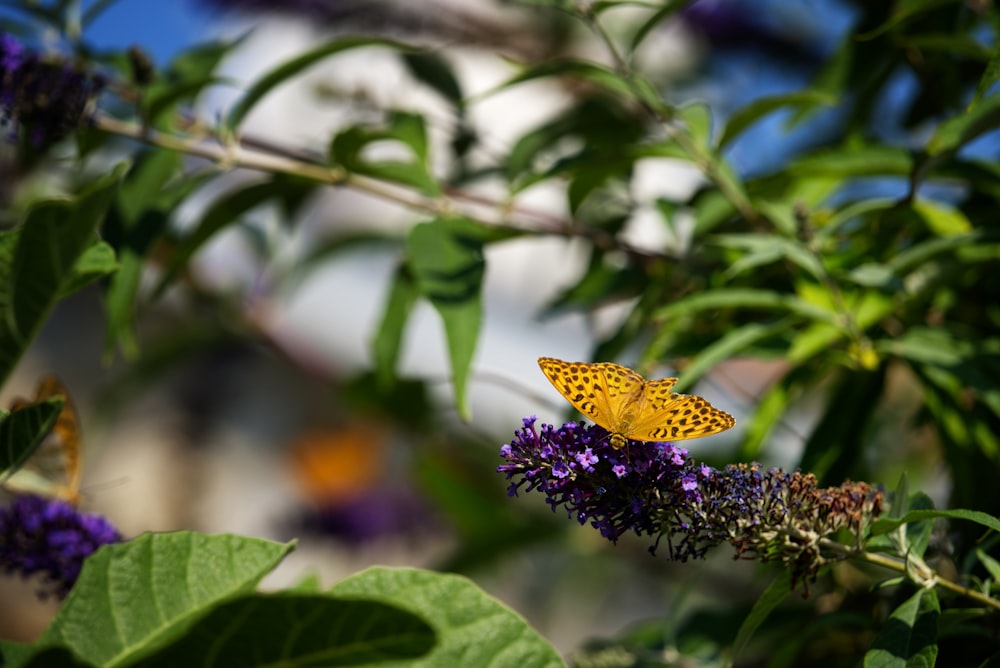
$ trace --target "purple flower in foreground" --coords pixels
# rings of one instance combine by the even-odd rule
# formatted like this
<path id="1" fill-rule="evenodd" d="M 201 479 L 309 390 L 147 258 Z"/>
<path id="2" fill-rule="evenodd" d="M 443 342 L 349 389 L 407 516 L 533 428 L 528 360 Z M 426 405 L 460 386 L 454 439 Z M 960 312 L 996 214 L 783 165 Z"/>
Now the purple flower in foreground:
<path id="1" fill-rule="evenodd" d="M 51 592 L 62 598 L 69 592 L 79 575 L 84 559 L 103 545 L 121 541 L 122 537 L 115 527 L 100 515 L 81 513 L 68 502 L 31 495 L 22 495 L 15 498 L 11 505 L 0 509 L 0 567 L 7 573 L 21 573 L 25 579 L 39 573 L 43 575 L 50 589 L 40 592 L 43 596 Z"/>
<path id="2" fill-rule="evenodd" d="M 0 124 L 11 126 L 11 136 L 15 135 L 19 128 L 23 128 L 28 139 L 36 147 L 48 146 L 66 136 L 85 119 L 88 102 L 104 88 L 104 78 L 86 73 L 67 63 L 43 57 L 35 51 L 27 49 L 9 34 L 0 34 Z"/>
<path id="3" fill-rule="evenodd" d="M 509 495 L 534 490 L 544 493 L 553 509 L 561 505 L 582 524 L 588 522 L 613 542 L 626 532 L 657 537 L 651 552 L 665 539 L 671 560 L 699 558 L 716 545 L 728 543 L 736 549 L 736 557 L 782 562 L 792 570 L 793 582 L 809 582 L 825 563 L 844 558 L 849 551 L 832 539 L 833 534 L 846 529 L 859 544 L 869 523 L 879 515 L 882 495 L 864 483 L 846 483 L 840 487 L 820 489 L 813 474 L 787 473 L 777 468 L 762 472 L 758 464 L 728 466 L 721 471 L 687 458 L 687 451 L 669 444 L 631 441 L 621 451 L 611 448 L 606 429 L 572 422 L 558 428 L 544 423 L 539 430 L 533 415 L 500 452 L 506 462 L 497 468 L 511 480 Z"/>

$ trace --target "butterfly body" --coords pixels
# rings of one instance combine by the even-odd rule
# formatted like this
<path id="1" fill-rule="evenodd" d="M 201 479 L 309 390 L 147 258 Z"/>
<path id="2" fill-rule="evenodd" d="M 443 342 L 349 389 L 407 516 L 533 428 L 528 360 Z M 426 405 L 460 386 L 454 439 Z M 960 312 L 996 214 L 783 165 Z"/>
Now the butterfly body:
<path id="1" fill-rule="evenodd" d="M 677 378 L 647 380 L 631 369 L 612 363 L 567 362 L 553 358 L 543 357 L 538 360 L 540 368 L 556 389 L 579 411 L 610 432 L 610 443 L 614 449 L 622 449 L 630 439 L 644 441 L 674 441 L 695 438 L 725 431 L 734 425 L 735 421 L 729 414 L 714 407 L 702 397 L 672 393 L 671 389 L 678 382 Z"/>

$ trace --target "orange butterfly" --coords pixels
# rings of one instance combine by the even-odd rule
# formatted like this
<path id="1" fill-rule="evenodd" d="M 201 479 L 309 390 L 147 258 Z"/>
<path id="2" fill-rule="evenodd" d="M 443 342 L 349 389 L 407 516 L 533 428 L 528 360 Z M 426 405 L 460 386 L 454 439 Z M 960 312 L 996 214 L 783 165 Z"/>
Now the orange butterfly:
<path id="1" fill-rule="evenodd" d="M 651 441 L 676 441 L 696 438 L 722 432 L 732 427 L 736 421 L 731 415 L 714 407 L 703 397 L 673 393 L 669 390 L 679 381 L 676 377 L 648 381 L 631 369 L 612 363 L 567 362 L 543 356 L 538 361 L 539 366 L 552 384 L 574 407 L 611 433 L 610 443 L 615 450 L 623 448 L 628 440 Z"/>
<path id="2" fill-rule="evenodd" d="M 65 387 L 58 379 L 51 375 L 43 378 L 38 387 L 34 401 L 18 400 L 12 403 L 12 411 L 52 398 L 61 398 L 63 402 L 62 408 L 51 430 L 25 464 L 3 483 L 3 488 L 13 492 L 35 494 L 63 499 L 74 505 L 78 505 L 81 470 L 81 443 L 78 416 Z"/>

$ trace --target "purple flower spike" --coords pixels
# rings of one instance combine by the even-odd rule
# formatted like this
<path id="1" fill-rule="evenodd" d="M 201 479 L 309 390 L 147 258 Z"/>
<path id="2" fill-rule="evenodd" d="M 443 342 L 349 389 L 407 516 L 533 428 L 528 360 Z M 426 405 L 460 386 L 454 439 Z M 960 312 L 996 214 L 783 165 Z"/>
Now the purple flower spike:
<path id="1" fill-rule="evenodd" d="M 0 33 L 0 125 L 10 125 L 10 135 L 16 136 L 18 128 L 22 128 L 29 143 L 36 148 L 44 148 L 63 138 L 88 119 L 87 108 L 90 100 L 101 92 L 105 85 L 104 77 L 92 75 L 55 58 L 43 58 L 40 54 L 28 49 L 9 34 Z"/>
<path id="2" fill-rule="evenodd" d="M 100 515 L 82 513 L 65 501 L 30 495 L 23 495 L 15 498 L 11 505 L 0 509 L 0 566 L 7 574 L 20 573 L 25 579 L 41 572 L 48 588 L 39 593 L 43 597 L 51 593 L 63 598 L 70 591 L 81 571 L 84 559 L 103 545 L 122 541 L 122 536 L 115 527 Z"/>
<path id="3" fill-rule="evenodd" d="M 597 426 L 585 426 L 572 421 L 558 428 L 544 423 L 538 431 L 533 415 L 500 451 L 505 462 L 496 469 L 510 479 L 509 494 L 515 497 L 520 489 L 543 492 L 550 507 L 564 506 L 570 517 L 589 523 L 613 543 L 626 531 L 656 537 L 651 553 L 664 538 L 671 559 L 680 561 L 703 557 L 710 548 L 727 542 L 737 550 L 737 557 L 783 562 L 792 572 L 793 583 L 813 581 L 822 565 L 845 557 L 846 553 L 832 538 L 845 529 L 858 543 L 880 511 L 882 495 L 864 483 L 846 483 L 840 487 L 820 489 L 814 476 L 773 469 L 764 472 L 758 464 L 728 466 L 721 471 L 688 458 L 687 451 L 669 444 L 631 441 L 621 450 L 611 449 L 607 431 Z"/>

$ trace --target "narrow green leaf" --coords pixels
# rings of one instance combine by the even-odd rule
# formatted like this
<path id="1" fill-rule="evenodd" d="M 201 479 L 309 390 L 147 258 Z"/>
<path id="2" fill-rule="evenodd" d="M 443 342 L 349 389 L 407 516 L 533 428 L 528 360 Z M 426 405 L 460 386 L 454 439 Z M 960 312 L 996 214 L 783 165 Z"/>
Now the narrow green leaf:
<path id="1" fill-rule="evenodd" d="M 282 64 L 256 80 L 255 82 L 230 112 L 226 120 L 226 125 L 230 131 L 235 133 L 246 117 L 261 100 L 275 88 L 320 61 L 337 53 L 354 49 L 368 47 L 384 47 L 404 53 L 418 52 L 417 47 L 391 39 L 363 36 L 349 36 L 322 44 Z"/>
<path id="2" fill-rule="evenodd" d="M 898 200 L 889 198 L 872 198 L 850 203 L 835 213 L 818 228 L 814 239 L 819 244 L 841 233 L 843 226 L 856 220 L 865 214 L 890 210 L 899 205 Z"/>
<path id="3" fill-rule="evenodd" d="M 420 52 L 404 52 L 400 55 L 409 72 L 418 80 L 429 86 L 457 108 L 463 108 L 463 95 L 460 83 L 455 76 L 451 66 L 447 61 L 437 54 Z"/>
<path id="4" fill-rule="evenodd" d="M 687 0 L 669 0 L 664 3 L 635 30 L 630 41 L 629 51 L 634 53 L 639 48 L 646 37 L 650 34 L 667 19 L 688 5 Z M 620 6 L 621 3 L 607 3 L 612 6 Z M 649 3 L 643 3 L 643 5 L 657 7 Z"/>
<path id="5" fill-rule="evenodd" d="M 822 480 L 832 484 L 856 475 L 851 467 L 856 466 L 865 445 L 862 436 L 878 405 L 880 397 L 885 388 L 885 367 L 870 371 L 845 371 L 827 399 L 823 414 L 805 444 L 799 465 L 802 470 L 813 472 Z"/>
<path id="6" fill-rule="evenodd" d="M 224 58 L 243 42 L 245 35 L 236 39 L 203 43 L 181 51 L 164 70 L 157 73 L 157 78 L 145 89 L 142 101 L 142 113 L 145 119 L 155 127 L 173 128 L 175 118 L 175 113 L 179 105 L 193 101 L 206 87 L 226 80 L 213 74 Z"/>
<path id="7" fill-rule="evenodd" d="M 940 609 L 936 590 L 921 588 L 909 599 L 893 611 L 888 621 L 873 641 L 871 649 L 866 653 L 863 665 L 867 668 L 923 668 L 934 665 L 938 654 L 937 640 Z"/>
<path id="8" fill-rule="evenodd" d="M 517 666 L 521 668 L 557 668 L 565 665 L 553 647 L 512 610 L 486 594 L 465 577 L 411 569 L 394 569 L 374 566 L 333 586 L 331 593 L 337 596 L 349 596 L 382 601 L 421 616 L 431 624 L 438 636 L 438 644 L 426 658 L 405 664 L 416 668 L 444 666 Z"/>
<path id="9" fill-rule="evenodd" d="M 674 391 L 681 392 L 689 388 L 700 378 L 716 365 L 757 343 L 768 339 L 794 326 L 794 319 L 786 318 L 777 322 L 766 325 L 751 323 L 746 324 L 729 331 L 716 341 L 704 347 L 691 361 L 680 375 Z"/>
<path id="10" fill-rule="evenodd" d="M 786 107 L 796 109 L 803 113 L 821 106 L 829 106 L 837 103 L 838 98 L 824 91 L 812 90 L 802 90 L 788 93 L 760 98 L 738 110 L 730 116 L 719 142 L 720 148 L 727 146 L 751 126 L 775 111 Z"/>
<path id="11" fill-rule="evenodd" d="M 695 144 L 708 151 L 712 146 L 712 116 L 710 107 L 703 103 L 692 103 L 677 108 L 675 112 L 684 125 Z"/>
<path id="12" fill-rule="evenodd" d="M 6 379 L 56 303 L 79 278 L 75 270 L 80 259 L 92 245 L 95 233 L 104 218 L 120 179 L 123 170 L 119 169 L 99 180 L 74 200 L 42 200 L 32 207 L 22 225 L 14 230 L 0 233 L 0 386 Z"/>
<path id="13" fill-rule="evenodd" d="M 272 199 L 280 200 L 292 197 L 312 187 L 311 184 L 276 177 L 268 181 L 251 185 L 220 197 L 213 202 L 204 213 L 196 228 L 180 242 L 159 284 L 154 292 L 159 295 L 171 284 L 197 251 L 210 239 L 228 226 L 236 223 L 243 214 Z"/>
<path id="14" fill-rule="evenodd" d="M 391 385 L 396 376 L 396 368 L 406 323 L 420 294 L 414 277 L 408 266 L 401 264 L 397 269 L 381 320 L 373 344 L 373 355 L 375 371 L 378 382 L 384 387 Z"/>
<path id="15" fill-rule="evenodd" d="M 719 288 L 689 295 L 658 310 L 655 314 L 656 319 L 664 320 L 706 311 L 715 311 L 721 309 L 763 309 L 785 311 L 813 320 L 827 322 L 834 324 L 839 322 L 839 316 L 834 312 L 795 296 L 763 289 L 745 288 Z"/>
<path id="16" fill-rule="evenodd" d="M 154 208 L 155 203 L 161 200 L 168 183 L 177 177 L 183 167 L 183 158 L 180 152 L 165 150 L 143 152 L 137 159 L 135 165 L 129 172 L 120 187 L 116 202 L 122 226 L 127 229 L 134 228 L 144 211 Z"/>
<path id="17" fill-rule="evenodd" d="M 760 596 L 754 604 L 750 612 L 744 620 L 733 642 L 733 658 L 736 659 L 749 642 L 755 632 L 767 618 L 787 597 L 791 590 L 791 580 L 790 571 L 786 569 L 781 571 L 779 575 Z"/>
<path id="18" fill-rule="evenodd" d="M 480 98 L 495 94 L 522 83 L 545 78 L 577 78 L 585 80 L 614 95 L 622 96 L 626 99 L 635 99 L 635 92 L 623 77 L 610 68 L 587 61 L 574 59 L 561 59 L 559 60 L 548 60 L 527 69 L 479 96 Z"/>
<path id="19" fill-rule="evenodd" d="M 766 389 L 763 394 L 757 398 L 755 407 L 748 419 L 743 422 L 744 434 L 738 451 L 735 457 L 736 461 L 751 461 L 760 460 L 762 451 L 770 436 L 777 428 L 781 428 L 804 440 L 794 429 L 781 423 L 782 417 L 793 410 L 791 407 L 797 390 L 816 382 L 822 371 L 810 366 L 792 367 L 786 375 Z"/>
<path id="20" fill-rule="evenodd" d="M 869 41 L 901 25 L 914 17 L 932 10 L 942 5 L 951 4 L 951 0 L 902 0 L 895 3 L 889 16 L 885 21 L 875 28 L 865 33 L 856 35 L 856 39 L 862 41 Z"/>
<path id="21" fill-rule="evenodd" d="M 985 133 L 991 131 L 1000 126 L 1000 95 L 995 95 L 981 101 L 970 109 L 965 111 L 938 125 L 933 135 L 927 144 L 927 153 L 933 156 L 946 152 L 956 150 Z"/>
<path id="22" fill-rule="evenodd" d="M 86 560 L 79 579 L 53 621 L 34 645 L 22 648 L 36 652 L 55 646 L 67 647 L 81 660 L 105 667 L 129 665 L 186 635 L 212 607 L 236 595 L 249 592 L 294 546 L 234 535 L 202 535 L 192 531 L 160 534 L 146 534 L 127 542 L 102 547 Z M 30 657 L 25 653 L 8 651 L 5 656 L 11 668 L 16 668 Z"/>
<path id="23" fill-rule="evenodd" d="M 990 577 L 994 582 L 1000 582 L 1000 561 L 994 558 L 981 549 L 976 548 L 975 552 L 977 560 L 985 567 Z"/>
<path id="24" fill-rule="evenodd" d="M 850 146 L 841 148 L 821 150 L 792 162 L 786 169 L 786 173 L 793 174 L 798 178 L 811 177 L 859 178 L 866 176 L 882 176 L 891 175 L 908 177 L 913 169 L 914 157 L 907 151 L 900 148 L 878 145 L 876 146 Z"/>
<path id="25" fill-rule="evenodd" d="M 840 324 L 834 325 L 823 322 L 815 322 L 796 335 L 786 355 L 787 360 L 799 363 L 809 359 L 840 342 L 847 340 L 851 335 L 842 320 Z M 859 330 L 864 331 L 893 311 L 896 305 L 891 297 L 872 290 L 867 290 L 859 296 L 852 296 L 848 303 L 850 314 Z"/>
<path id="26" fill-rule="evenodd" d="M 331 144 L 331 160 L 351 172 L 398 183 L 415 188 L 429 196 L 440 195 L 440 186 L 430 172 L 428 146 L 425 124 L 422 116 L 404 112 L 393 112 L 385 126 L 375 127 L 352 126 L 337 134 Z M 410 161 L 388 160 L 369 160 L 362 154 L 369 145 L 385 141 L 398 141 L 409 148 L 416 159 Z"/>
<path id="27" fill-rule="evenodd" d="M 902 276 L 925 265 L 930 259 L 936 255 L 976 246 L 982 246 L 989 241 L 988 233 L 980 229 L 968 234 L 960 234 L 927 240 L 902 250 L 889 260 L 887 264 L 896 274 Z"/>
<path id="28" fill-rule="evenodd" d="M 974 108 L 980 104 L 987 92 L 1000 78 L 1000 50 L 994 49 L 989 49 L 990 54 L 988 63 L 978 83 L 970 108 Z M 973 39 L 969 39 L 970 47 L 973 48 L 979 47 L 980 48 L 986 46 Z M 953 46 L 948 50 L 954 50 Z"/>
<path id="29" fill-rule="evenodd" d="M 206 657 L 212 657 L 212 663 L 219 666 L 287 666 L 295 668 L 380 665 L 390 662 L 414 662 L 425 656 L 435 645 L 435 632 L 418 616 L 395 607 L 374 601 L 338 599 L 327 596 L 296 593 L 247 595 L 220 605 L 203 617 L 178 641 L 142 661 L 143 666 L 168 668 L 203 665 Z"/>
<path id="30" fill-rule="evenodd" d="M 406 243 L 408 262 L 422 294 L 429 299 L 442 318 L 448 345 L 457 408 L 463 419 L 468 419 L 469 411 L 466 402 L 466 388 L 482 320 L 481 288 L 485 267 L 483 252 L 483 233 L 473 221 L 457 218 L 443 218 L 419 224 L 412 229 Z"/>
<path id="31" fill-rule="evenodd" d="M 410 187 L 425 195 L 432 197 L 440 195 L 441 191 L 440 184 L 427 171 L 423 166 L 415 163 L 388 161 L 356 163 L 351 170 L 354 173 Z"/>
<path id="32" fill-rule="evenodd" d="M 938 236 L 943 237 L 967 234 L 973 230 L 973 225 L 961 210 L 952 206 L 926 199 L 921 199 L 914 202 L 912 207 L 924 220 L 932 232 Z"/>
<path id="33" fill-rule="evenodd" d="M 994 531 L 1000 533 L 1000 519 L 979 511 L 961 509 L 945 510 L 928 509 L 908 512 L 901 518 L 880 518 L 873 523 L 871 531 L 872 536 L 884 534 L 894 530 L 904 523 L 940 518 L 967 520 L 981 525 Z"/>
<path id="34" fill-rule="evenodd" d="M 790 261 L 808 273 L 820 283 L 826 278 L 826 272 L 819 258 L 798 240 L 774 234 L 720 234 L 712 237 L 712 241 L 722 247 L 747 251 L 748 255 L 738 260 L 726 273 L 732 276 L 780 259 Z"/>
<path id="35" fill-rule="evenodd" d="M 899 480 L 896 487 L 893 492 L 893 502 L 890 508 L 889 517 L 896 519 L 901 519 L 907 510 L 906 503 L 909 498 L 908 487 L 909 489 L 908 474 L 904 471 L 900 476 Z"/>
<path id="36" fill-rule="evenodd" d="M 889 266 L 873 262 L 868 262 L 852 269 L 845 275 L 846 279 L 860 286 L 874 288 L 884 291 L 902 291 L 903 287 L 902 283 Z"/>
<path id="37" fill-rule="evenodd" d="M 33 403 L 10 411 L 0 410 L 0 485 L 5 480 L 27 461 L 52 428 L 63 406 L 63 399 L 56 397 Z"/>
<path id="38" fill-rule="evenodd" d="M 86 249 L 80 257 L 67 278 L 58 299 L 63 299 L 94 281 L 114 273 L 118 269 L 118 265 L 113 248 L 108 244 L 94 237 L 93 241 Z"/>

